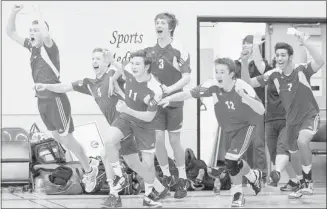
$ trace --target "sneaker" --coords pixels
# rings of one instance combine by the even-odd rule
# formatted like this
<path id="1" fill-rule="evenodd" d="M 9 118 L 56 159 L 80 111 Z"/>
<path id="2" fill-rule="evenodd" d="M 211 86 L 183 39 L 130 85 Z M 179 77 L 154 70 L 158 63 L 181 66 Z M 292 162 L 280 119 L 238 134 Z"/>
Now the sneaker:
<path id="1" fill-rule="evenodd" d="M 249 181 L 249 183 L 252 187 L 253 191 L 254 190 L 256 196 L 261 190 L 261 185 L 262 175 L 262 171 L 258 169 L 256 169 L 252 171 L 254 172 L 256 176 L 256 180 L 253 183 Z"/>
<path id="2" fill-rule="evenodd" d="M 122 174 L 124 175 L 120 177 L 116 175 L 114 178 L 113 187 L 113 189 L 117 191 L 121 191 L 125 188 L 129 186 L 129 183 L 127 174 L 125 173 L 126 174 Z"/>
<path id="3" fill-rule="evenodd" d="M 287 184 L 286 184 L 282 187 L 280 187 L 280 190 L 283 191 L 294 191 L 298 189 L 300 185 L 299 183 L 296 183 L 290 180 L 289 180 Z"/>
<path id="4" fill-rule="evenodd" d="M 170 188 L 172 187 L 177 183 L 175 177 L 173 176 L 165 176 L 164 174 L 162 181 L 163 186 L 166 187 Z"/>
<path id="5" fill-rule="evenodd" d="M 313 188 L 314 190 L 313 185 L 313 181 L 311 180 L 305 180 L 305 186 L 301 191 L 302 194 L 305 195 L 313 195 Z"/>
<path id="6" fill-rule="evenodd" d="M 103 206 L 105 207 L 103 208 L 115 208 L 122 207 L 122 203 L 121 198 L 118 194 L 118 196 L 112 195 L 114 194 L 109 194 L 108 198 L 106 199 L 104 203 L 100 204 Z"/>
<path id="7" fill-rule="evenodd" d="M 187 196 L 187 180 L 182 178 L 179 178 L 179 180 L 177 184 L 176 189 L 174 196 L 174 198 L 179 199 L 181 199 Z"/>
<path id="8" fill-rule="evenodd" d="M 170 196 L 171 194 L 170 195 L 170 191 L 166 186 L 165 189 L 160 193 L 154 189 L 153 188 L 153 192 L 156 196 L 157 197 L 153 200 L 157 201 L 161 199 L 162 200 Z"/>
<path id="9" fill-rule="evenodd" d="M 88 193 L 92 192 L 95 188 L 97 184 L 98 168 L 96 167 L 91 167 L 92 169 L 90 173 L 85 173 L 83 178 L 82 180 L 83 185 L 84 183 L 85 191 Z"/>
<path id="10" fill-rule="evenodd" d="M 234 194 L 231 206 L 234 207 L 243 207 L 245 203 L 244 193 L 243 195 L 241 192 L 238 192 Z"/>
<path id="11" fill-rule="evenodd" d="M 151 192 L 149 196 L 144 195 L 143 202 L 143 206 L 154 208 L 162 208 L 162 206 L 161 202 L 159 202 L 153 199 L 154 194 L 151 194 L 154 192 Z"/>
<path id="12" fill-rule="evenodd" d="M 270 181 L 269 186 L 277 187 L 278 183 L 280 179 L 280 173 L 278 171 L 274 170 L 270 173 L 271 183 Z"/>

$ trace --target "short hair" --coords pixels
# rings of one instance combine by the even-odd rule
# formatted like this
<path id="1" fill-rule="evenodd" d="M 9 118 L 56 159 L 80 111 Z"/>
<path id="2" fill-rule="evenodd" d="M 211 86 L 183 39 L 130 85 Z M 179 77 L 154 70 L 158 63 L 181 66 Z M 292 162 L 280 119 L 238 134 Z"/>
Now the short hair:
<path id="1" fill-rule="evenodd" d="M 244 45 L 246 41 L 247 42 L 253 44 L 253 42 L 254 36 L 252 35 L 247 35 L 243 40 L 242 44 Z"/>
<path id="2" fill-rule="evenodd" d="M 37 20 L 35 20 L 31 23 L 34 24 L 39 24 L 39 21 Z M 48 30 L 49 30 L 49 26 L 47 22 L 45 21 L 44 21 L 46 25 Z"/>
<path id="3" fill-rule="evenodd" d="M 108 52 L 109 50 L 108 49 L 97 47 L 98 48 L 94 48 L 92 53 L 99 52 L 103 53 L 103 52 L 107 50 Z"/>
<path id="4" fill-rule="evenodd" d="M 291 56 L 295 53 L 294 52 L 293 47 L 290 45 L 284 42 L 280 42 L 276 43 L 276 44 L 274 48 L 275 50 L 275 54 L 277 50 L 280 49 L 285 49 L 290 57 Z"/>
<path id="5" fill-rule="evenodd" d="M 171 36 L 173 37 L 175 29 L 178 24 L 178 21 L 175 15 L 171 13 L 165 12 L 166 13 L 161 13 L 157 14 L 154 20 L 156 22 L 157 19 L 166 19 L 168 23 L 169 29 L 173 30 L 171 32 Z"/>
<path id="6" fill-rule="evenodd" d="M 135 57 L 139 57 L 143 58 L 144 62 L 145 67 L 147 65 L 149 65 L 149 68 L 148 73 L 151 73 L 151 68 L 152 60 L 151 56 L 149 56 L 145 50 L 137 50 L 139 51 L 132 52 L 130 56 L 130 60 L 131 59 Z"/>
<path id="7" fill-rule="evenodd" d="M 230 73 L 234 72 L 234 76 L 233 77 L 234 79 L 237 73 L 236 70 L 236 65 L 234 61 L 232 59 L 228 58 L 218 58 L 214 61 L 215 65 L 219 64 L 226 65 L 228 67 L 229 71 L 229 73 Z"/>

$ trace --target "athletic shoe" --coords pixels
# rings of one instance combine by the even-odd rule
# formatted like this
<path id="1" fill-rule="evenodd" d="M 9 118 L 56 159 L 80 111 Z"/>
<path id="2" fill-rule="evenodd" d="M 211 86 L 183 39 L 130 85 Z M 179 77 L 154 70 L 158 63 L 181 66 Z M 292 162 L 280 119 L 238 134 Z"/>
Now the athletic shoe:
<path id="1" fill-rule="evenodd" d="M 179 178 L 179 180 L 177 184 L 176 189 L 174 196 L 174 198 L 179 199 L 181 199 L 187 196 L 187 180 L 182 178 Z"/>
<path id="2" fill-rule="evenodd" d="M 254 182 L 250 182 L 249 180 L 249 184 L 253 187 L 252 188 L 254 191 L 256 196 L 261 190 L 261 185 L 262 175 L 262 171 L 258 169 L 256 169 L 252 171 L 254 172 L 256 176 L 256 180 Z"/>
<path id="3" fill-rule="evenodd" d="M 88 193 L 92 192 L 95 188 L 97 184 L 98 168 L 96 167 L 91 167 L 91 169 L 92 169 L 90 173 L 85 173 L 83 177 L 82 181 L 83 185 L 84 183 L 85 191 Z"/>
<path id="4" fill-rule="evenodd" d="M 234 194 L 231 206 L 234 207 L 243 207 L 245 203 L 244 193 L 243 195 L 241 192 L 238 192 Z"/>

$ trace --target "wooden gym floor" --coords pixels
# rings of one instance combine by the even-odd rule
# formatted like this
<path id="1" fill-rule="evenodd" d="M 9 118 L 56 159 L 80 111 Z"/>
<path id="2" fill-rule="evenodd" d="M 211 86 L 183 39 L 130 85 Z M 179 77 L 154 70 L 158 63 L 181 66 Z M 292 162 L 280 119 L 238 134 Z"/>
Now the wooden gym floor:
<path id="1" fill-rule="evenodd" d="M 106 195 L 77 195 L 71 196 L 67 195 L 63 196 L 50 196 L 42 194 L 22 193 L 9 193 L 3 192 L 1 195 L 1 208 L 101 208 L 101 204 Z M 253 190 L 249 187 L 243 189 L 245 193 L 246 202 L 245 205 L 246 208 L 280 208 L 326 208 L 326 184 L 321 184 L 315 185 L 314 196 L 303 196 L 301 199 L 293 200 L 288 199 L 287 194 L 290 192 L 281 192 L 277 186 L 277 188 L 265 186 L 262 191 L 258 196 L 254 196 Z M 212 191 L 191 191 L 186 198 L 179 200 L 170 197 L 162 201 L 163 207 L 170 208 L 229 208 L 231 204 L 231 200 L 230 191 L 222 191 L 220 195 L 214 195 Z M 123 207 L 130 208 L 138 208 L 142 207 L 142 199 L 143 195 L 129 196 L 122 196 Z"/>

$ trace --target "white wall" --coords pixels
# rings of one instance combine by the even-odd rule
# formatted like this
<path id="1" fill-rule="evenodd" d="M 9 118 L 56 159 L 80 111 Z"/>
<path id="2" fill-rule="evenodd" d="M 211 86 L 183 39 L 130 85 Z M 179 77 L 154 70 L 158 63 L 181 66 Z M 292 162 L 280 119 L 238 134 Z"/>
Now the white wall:
<path id="1" fill-rule="evenodd" d="M 326 17 L 326 7 L 325 2 L 222 2 L 199 2 L 195 1 L 189 2 L 184 1 L 180 2 L 126 2 L 65 2 L 60 2 L 21 2 L 26 5 L 38 4 L 50 26 L 52 34 L 60 48 L 61 66 L 61 82 L 69 82 L 87 76 L 92 76 L 91 63 L 91 52 L 93 48 L 99 46 L 111 49 L 122 55 L 130 49 L 142 48 L 155 43 L 154 23 L 153 19 L 157 13 L 167 11 L 175 13 L 181 23 L 176 30 L 176 39 L 180 40 L 191 55 L 192 78 L 191 87 L 196 85 L 196 16 L 260 16 L 283 17 Z M 29 53 L 13 42 L 5 35 L 5 27 L 14 2 L 2 2 L 2 45 L 3 49 L 2 62 L 2 104 L 3 126 L 27 125 L 39 119 L 36 103 L 32 89 L 31 71 L 29 65 Z M 182 141 L 183 145 L 190 147 L 196 152 L 196 101 L 188 101 L 185 105 L 184 135 Z M 83 121 L 79 115 L 91 116 L 100 113 L 93 100 L 77 93 L 69 93 L 71 101 L 75 124 Z M 116 30 L 125 34 L 143 34 L 143 42 L 139 44 L 122 44 L 118 49 L 114 44 L 110 44 L 112 32 Z M 30 14 L 24 14 L 17 17 L 17 30 L 22 35 L 27 36 L 29 24 L 33 19 Z M 29 13 L 31 9 L 26 9 L 25 13 Z"/>

